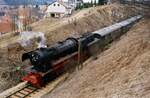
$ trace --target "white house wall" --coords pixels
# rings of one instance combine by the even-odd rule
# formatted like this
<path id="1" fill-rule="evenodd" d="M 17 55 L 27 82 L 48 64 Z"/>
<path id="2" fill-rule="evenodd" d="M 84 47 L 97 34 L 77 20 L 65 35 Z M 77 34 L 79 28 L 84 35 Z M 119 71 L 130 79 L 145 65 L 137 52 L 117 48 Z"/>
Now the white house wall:
<path id="1" fill-rule="evenodd" d="M 65 7 L 61 4 L 57 3 L 59 2 L 56 2 L 52 3 L 52 4 L 48 6 L 48 8 L 46 12 L 49 13 L 66 13 L 66 7 Z M 55 5 L 55 6 L 54 7 L 54 5 Z"/>

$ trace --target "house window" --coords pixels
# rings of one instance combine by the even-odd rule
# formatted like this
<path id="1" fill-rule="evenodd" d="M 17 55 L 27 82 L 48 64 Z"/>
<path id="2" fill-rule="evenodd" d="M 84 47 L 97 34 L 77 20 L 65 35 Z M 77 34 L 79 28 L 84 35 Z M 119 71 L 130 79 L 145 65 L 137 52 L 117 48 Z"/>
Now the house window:
<path id="1" fill-rule="evenodd" d="M 56 4 L 59 6 L 60 6 L 60 4 Z"/>
<path id="2" fill-rule="evenodd" d="M 56 5 L 55 3 L 54 6 Z"/>

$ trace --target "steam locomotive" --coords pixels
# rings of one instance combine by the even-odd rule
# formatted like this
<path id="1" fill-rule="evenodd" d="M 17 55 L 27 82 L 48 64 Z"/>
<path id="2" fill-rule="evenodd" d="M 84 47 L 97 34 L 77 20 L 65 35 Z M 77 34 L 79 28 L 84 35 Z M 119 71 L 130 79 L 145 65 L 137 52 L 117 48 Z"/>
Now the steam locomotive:
<path id="1" fill-rule="evenodd" d="M 66 65 L 73 61 L 71 60 L 77 61 L 79 56 L 80 56 L 82 62 L 91 56 L 91 49 L 93 52 L 94 48 L 94 45 L 98 46 L 98 48 L 103 48 L 104 46 L 118 37 L 119 37 L 123 34 L 121 33 L 127 32 L 124 30 L 128 30 L 129 27 L 131 27 L 132 23 L 140 19 L 141 19 L 142 16 L 140 15 L 137 16 L 136 16 L 121 22 L 105 28 L 99 30 L 91 33 L 87 33 L 81 36 L 82 37 L 75 38 L 71 37 L 66 39 L 66 40 L 59 42 L 49 47 L 43 48 L 39 48 L 33 51 L 26 53 L 25 52 L 22 56 L 22 61 L 29 60 L 31 64 L 31 65 L 27 74 L 27 75 L 22 78 L 23 81 L 27 81 L 34 86 L 38 87 L 42 87 L 43 86 L 52 79 L 64 72 Z M 79 50 L 83 51 L 81 52 L 81 54 Z"/>
<path id="2" fill-rule="evenodd" d="M 33 85 L 37 87 L 40 87 L 47 83 L 50 79 L 55 77 L 56 76 L 60 74 L 64 71 L 65 65 L 69 63 L 71 60 L 69 59 L 73 59 L 76 61 L 79 54 L 78 50 L 80 46 L 80 48 L 83 52 L 81 55 L 83 56 L 82 61 L 83 61 L 89 57 L 90 55 L 88 52 L 88 45 L 94 41 L 100 39 L 101 37 L 101 36 L 97 34 L 87 33 L 78 38 L 74 38 L 72 37 L 68 38 L 65 40 L 61 42 L 57 42 L 57 43 L 49 47 L 43 48 L 39 48 L 33 51 L 26 53 L 25 52 L 22 56 L 22 61 L 29 60 L 31 63 L 30 71 L 27 76 L 23 77 L 22 79 L 23 81 L 27 81 Z"/>

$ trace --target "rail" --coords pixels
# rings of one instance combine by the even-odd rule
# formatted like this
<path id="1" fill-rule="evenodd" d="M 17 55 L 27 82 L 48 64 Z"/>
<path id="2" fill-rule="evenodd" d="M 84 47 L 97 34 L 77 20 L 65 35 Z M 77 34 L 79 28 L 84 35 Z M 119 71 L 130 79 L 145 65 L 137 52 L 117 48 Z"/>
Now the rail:
<path id="1" fill-rule="evenodd" d="M 0 98 L 40 98 L 47 93 L 51 92 L 58 84 L 64 81 L 65 81 L 68 76 L 68 73 L 65 74 L 59 77 L 55 80 L 49 83 L 44 87 L 40 88 L 36 88 L 30 85 L 26 82 L 19 83 L 18 85 L 5 91 L 0 94 Z"/>

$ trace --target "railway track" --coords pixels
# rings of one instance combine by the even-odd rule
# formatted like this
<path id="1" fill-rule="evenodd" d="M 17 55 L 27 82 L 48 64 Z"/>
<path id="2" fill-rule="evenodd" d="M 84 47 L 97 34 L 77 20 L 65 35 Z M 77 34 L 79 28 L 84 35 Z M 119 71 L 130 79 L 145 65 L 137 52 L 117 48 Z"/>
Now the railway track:
<path id="1" fill-rule="evenodd" d="M 32 87 L 34 86 L 27 85 L 27 86 L 16 92 L 15 92 L 7 97 L 5 98 L 26 98 L 27 96 L 30 97 L 30 94 L 34 93 L 38 93 L 38 88 Z"/>
<path id="2" fill-rule="evenodd" d="M 66 80 L 69 74 L 67 73 L 65 74 L 64 74 L 53 81 L 52 81 L 49 83 L 44 87 L 40 88 L 36 88 L 30 85 L 26 82 L 23 82 L 14 87 L 9 89 L 5 91 L 0 94 L 0 98 L 40 98 L 44 95 L 50 92 L 58 85 L 62 82 Z"/>

